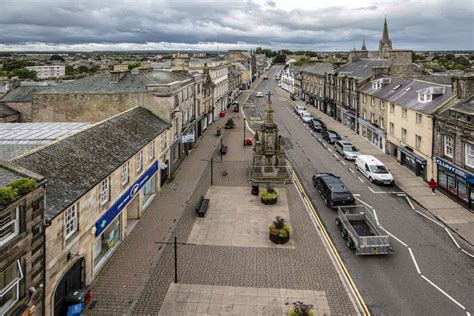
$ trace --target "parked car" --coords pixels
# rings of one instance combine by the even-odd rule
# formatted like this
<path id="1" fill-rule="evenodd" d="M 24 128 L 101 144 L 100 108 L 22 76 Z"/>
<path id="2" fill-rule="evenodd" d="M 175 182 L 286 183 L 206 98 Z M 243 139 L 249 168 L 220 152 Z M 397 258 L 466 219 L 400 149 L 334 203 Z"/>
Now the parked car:
<path id="1" fill-rule="evenodd" d="M 263 92 L 259 91 L 256 93 L 256 97 L 264 97 L 264 96 Z"/>
<path id="2" fill-rule="evenodd" d="M 324 130 L 323 133 L 323 139 L 327 141 L 330 144 L 335 144 L 336 141 L 341 139 L 341 138 L 335 131 L 329 130 Z"/>
<path id="3" fill-rule="evenodd" d="M 321 195 L 325 204 L 330 207 L 334 208 L 338 206 L 349 205 L 355 204 L 355 199 L 353 195 L 347 187 L 343 183 L 338 176 L 330 173 L 322 172 L 320 173 L 316 173 L 312 178 L 314 186 Z"/>
<path id="4" fill-rule="evenodd" d="M 305 123 L 309 123 L 313 118 L 312 114 L 309 112 L 302 112 L 301 117 L 302 121 Z"/>
<path id="5" fill-rule="evenodd" d="M 337 140 L 335 144 L 335 151 L 340 153 L 345 159 L 350 160 L 355 160 L 360 153 L 359 153 L 357 148 L 349 142 L 344 140 Z"/>
<path id="6" fill-rule="evenodd" d="M 301 116 L 301 113 L 306 112 L 307 112 L 307 111 L 306 107 L 302 106 L 296 106 L 294 109 L 295 112 L 300 116 Z"/>
<path id="7" fill-rule="evenodd" d="M 381 161 L 374 157 L 370 155 L 358 155 L 355 162 L 355 168 L 368 178 L 371 183 L 392 185 L 394 182 L 394 178 L 393 176 Z"/>
<path id="8" fill-rule="evenodd" d="M 309 126 L 313 129 L 312 130 L 316 132 L 321 133 L 325 130 L 326 130 L 326 125 L 321 120 L 314 118 L 309 122 Z"/>

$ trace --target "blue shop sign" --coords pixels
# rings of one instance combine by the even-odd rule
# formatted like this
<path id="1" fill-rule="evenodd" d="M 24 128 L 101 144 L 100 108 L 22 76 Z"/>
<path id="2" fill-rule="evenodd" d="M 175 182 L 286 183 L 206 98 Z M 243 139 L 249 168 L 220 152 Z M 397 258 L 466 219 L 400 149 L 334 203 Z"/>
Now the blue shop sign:
<path id="1" fill-rule="evenodd" d="M 445 169 L 450 172 L 457 175 L 470 182 L 472 181 L 473 177 L 473 176 L 465 171 L 460 169 L 441 159 L 437 157 L 435 159 L 436 164 L 437 164 Z"/>
<path id="2" fill-rule="evenodd" d="M 147 182 L 158 170 L 158 161 L 154 161 L 152 165 L 141 175 L 139 179 L 133 183 L 127 191 L 104 213 L 96 223 L 96 231 L 95 235 L 99 236 L 105 229 L 120 213 L 123 209 L 135 196 L 140 190 Z"/>

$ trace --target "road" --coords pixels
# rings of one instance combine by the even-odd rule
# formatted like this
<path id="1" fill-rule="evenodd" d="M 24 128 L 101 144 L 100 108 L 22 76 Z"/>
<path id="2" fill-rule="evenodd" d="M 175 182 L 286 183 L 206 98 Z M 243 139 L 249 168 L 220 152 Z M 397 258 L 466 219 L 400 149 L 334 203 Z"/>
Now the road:
<path id="1" fill-rule="evenodd" d="M 380 187 L 369 183 L 354 167 L 354 162 L 345 161 L 333 151 L 333 147 L 325 143 L 319 135 L 314 133 L 293 114 L 292 105 L 283 95 L 279 94 L 275 77 L 277 68 L 273 67 L 268 74 L 269 80 L 263 80 L 256 90 L 265 93 L 271 90 L 274 113 L 274 118 L 285 141 L 286 152 L 288 157 L 305 188 L 337 249 L 370 310 L 375 315 L 469 315 L 474 312 L 474 260 L 460 252 L 443 229 L 437 225 L 414 213 L 405 197 L 396 195 L 401 190 L 395 186 L 391 187 Z M 337 174 L 361 202 L 375 208 L 380 224 L 392 234 L 391 242 L 396 252 L 390 256 L 355 256 L 354 252 L 348 249 L 335 224 L 336 212 L 326 207 L 321 198 L 312 185 L 312 175 L 317 171 L 325 171 Z M 267 98 L 253 98 L 263 113 Z"/>

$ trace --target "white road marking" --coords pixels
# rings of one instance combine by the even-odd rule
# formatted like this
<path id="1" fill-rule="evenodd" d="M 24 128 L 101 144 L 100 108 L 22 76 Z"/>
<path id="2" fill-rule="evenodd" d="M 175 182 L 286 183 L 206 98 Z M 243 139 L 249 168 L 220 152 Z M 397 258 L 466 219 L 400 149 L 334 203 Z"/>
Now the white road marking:
<path id="1" fill-rule="evenodd" d="M 400 193 L 396 195 L 400 197 L 404 197 L 407 195 L 404 193 Z"/>
<path id="2" fill-rule="evenodd" d="M 354 173 L 354 169 L 353 171 L 350 167 L 349 170 L 351 173 Z"/>
<path id="3" fill-rule="evenodd" d="M 463 249 L 460 250 L 472 258 L 474 258 L 474 255 L 468 252 Z"/>
<path id="4" fill-rule="evenodd" d="M 346 163 L 342 160 L 339 161 L 344 165 L 346 165 Z"/>
<path id="5" fill-rule="evenodd" d="M 405 196 L 408 202 L 412 209 L 412 210 L 416 210 L 415 209 L 411 201 L 408 196 Z"/>
<path id="6" fill-rule="evenodd" d="M 328 150 L 329 152 L 333 152 L 332 151 L 329 147 Z"/>
<path id="7" fill-rule="evenodd" d="M 416 260 L 410 247 L 408 247 L 409 252 L 411 256 L 413 262 L 418 273 L 419 274 L 421 274 L 421 272 L 418 265 Z"/>
<path id="8" fill-rule="evenodd" d="M 355 199 L 367 206 L 372 209 L 373 209 L 373 207 L 367 203 L 363 201 L 357 197 L 355 197 Z"/>
<path id="9" fill-rule="evenodd" d="M 454 238 L 449 230 L 445 227 L 445 229 L 448 234 L 454 243 L 457 247 L 459 249 L 461 248 L 459 244 Z"/>
<path id="10" fill-rule="evenodd" d="M 408 247 L 408 245 L 399 239 L 384 228 L 387 233 L 393 238 L 406 247 Z"/>
<path id="11" fill-rule="evenodd" d="M 456 304 L 464 310 L 466 310 L 466 308 L 453 298 L 443 290 L 440 288 L 434 283 L 426 277 L 423 275 L 420 276 L 424 279 L 434 287 L 442 293 Z"/>
<path id="12" fill-rule="evenodd" d="M 361 195 L 359 194 L 353 194 L 354 197 L 359 197 Z"/>
<path id="13" fill-rule="evenodd" d="M 358 179 L 363 183 L 364 183 L 364 180 L 360 177 L 358 175 Z M 369 188 L 370 188 L 370 187 L 369 186 Z"/>
<path id="14" fill-rule="evenodd" d="M 333 157 L 338 158 L 338 155 L 336 154 L 333 155 L 335 156 Z"/>
<path id="15" fill-rule="evenodd" d="M 322 143 L 325 148 L 327 148 L 327 145 L 324 143 Z"/>
<path id="16" fill-rule="evenodd" d="M 434 220 L 422 213 L 417 210 L 415 210 L 415 212 L 426 218 L 431 221 L 443 228 L 444 228 L 444 225 L 443 225 L 435 220 Z"/>

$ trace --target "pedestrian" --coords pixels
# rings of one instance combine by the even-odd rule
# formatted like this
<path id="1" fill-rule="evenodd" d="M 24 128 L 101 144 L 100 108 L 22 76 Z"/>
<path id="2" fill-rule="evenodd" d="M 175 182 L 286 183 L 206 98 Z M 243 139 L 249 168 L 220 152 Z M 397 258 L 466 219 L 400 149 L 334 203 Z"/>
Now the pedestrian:
<path id="1" fill-rule="evenodd" d="M 429 186 L 432 190 L 432 195 L 435 195 L 435 191 L 437 187 L 437 183 L 432 177 L 429 182 L 428 181 Z"/>

